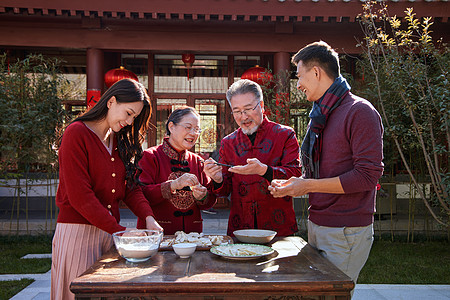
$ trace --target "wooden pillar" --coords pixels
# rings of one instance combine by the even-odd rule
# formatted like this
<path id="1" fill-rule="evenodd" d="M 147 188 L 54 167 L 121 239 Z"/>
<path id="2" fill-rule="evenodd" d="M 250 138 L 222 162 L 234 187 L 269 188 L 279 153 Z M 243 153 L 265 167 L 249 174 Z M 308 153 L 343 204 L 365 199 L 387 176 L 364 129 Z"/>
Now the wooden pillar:
<path id="1" fill-rule="evenodd" d="M 154 94 L 154 75 L 155 77 L 154 70 L 154 53 L 148 53 L 148 93 L 150 97 L 151 101 L 152 111 L 151 120 L 150 118 L 151 125 L 150 125 L 147 137 L 148 139 L 148 147 L 155 146 L 157 145 L 157 117 L 156 119 L 157 113 L 157 100 Z"/>
<path id="2" fill-rule="evenodd" d="M 283 72 L 289 72 L 291 68 L 290 55 L 288 52 L 276 52 L 274 56 L 274 74 L 276 74 L 280 77 Z"/>
<path id="3" fill-rule="evenodd" d="M 224 134 L 227 135 L 231 133 L 238 128 L 236 123 L 231 115 L 231 108 L 225 96 L 225 118 L 224 120 L 225 130 Z M 234 77 L 235 73 L 234 62 L 235 64 L 234 56 L 230 55 L 228 57 L 228 72 L 227 70 L 228 78 L 228 85 L 227 90 L 234 82 Z"/>
<path id="4" fill-rule="evenodd" d="M 93 106 L 100 98 L 103 89 L 104 83 L 104 55 L 102 50 L 93 48 L 88 48 L 86 53 L 87 57 L 86 76 L 87 74 L 87 104 L 88 108 Z"/>
<path id="5" fill-rule="evenodd" d="M 291 65 L 290 58 L 290 54 L 287 52 L 277 52 L 274 56 L 274 73 L 279 81 L 277 85 L 283 89 L 279 92 L 289 93 L 289 81 Z"/>
<path id="6" fill-rule="evenodd" d="M 287 105 L 285 106 L 280 105 L 280 108 L 284 108 L 280 112 L 281 115 L 287 116 L 283 122 L 285 125 L 289 125 L 290 115 L 290 71 L 291 67 L 290 58 L 290 54 L 287 52 L 277 52 L 274 56 L 274 73 L 276 81 L 276 95 L 277 101 L 281 101 Z"/>

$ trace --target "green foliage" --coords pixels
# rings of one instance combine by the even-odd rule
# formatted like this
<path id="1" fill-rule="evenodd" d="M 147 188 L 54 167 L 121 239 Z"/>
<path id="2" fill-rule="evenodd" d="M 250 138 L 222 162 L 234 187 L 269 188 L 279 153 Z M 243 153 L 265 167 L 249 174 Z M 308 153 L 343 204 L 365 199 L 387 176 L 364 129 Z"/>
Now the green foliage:
<path id="1" fill-rule="evenodd" d="M 404 24 L 398 17 L 390 17 L 385 2 L 368 1 L 363 6 L 363 12 L 360 16 L 360 23 L 366 38 L 358 45 L 363 48 L 364 56 L 360 63 L 366 85 L 361 94 L 375 104 L 382 115 L 385 131 L 385 162 L 395 162 L 400 158 L 415 185 L 418 193 L 421 193 L 418 182 L 426 180 L 432 182 L 432 198 L 426 199 L 424 193 L 420 194 L 430 212 L 440 224 L 448 226 L 450 218 L 448 154 L 450 134 L 449 135 L 450 89 L 449 79 L 450 55 L 449 47 L 440 40 L 433 42 L 430 28 L 432 23 L 430 18 L 417 19 L 412 9 L 405 10 Z M 444 214 L 439 218 L 432 208 L 437 206 Z"/>
<path id="2" fill-rule="evenodd" d="M 47 171 L 53 167 L 57 160 L 54 146 L 58 136 L 57 131 L 63 124 L 64 112 L 58 94 L 58 88 L 63 80 L 59 68 L 60 61 L 55 58 L 47 58 L 41 55 L 32 54 L 21 60 L 10 62 L 6 54 L 2 54 L 0 58 L 0 113 L 3 117 L 0 121 L 0 172 L 4 174 L 8 172 L 20 173 L 43 170 Z"/>
<path id="3" fill-rule="evenodd" d="M 32 279 L 22 279 L 20 280 L 4 281 L 0 281 L 0 300 L 7 300 L 11 298 L 18 293 L 23 289 L 35 281 Z"/>
<path id="4" fill-rule="evenodd" d="M 21 274 L 44 273 L 51 269 L 51 259 L 21 259 L 24 255 L 31 254 L 40 254 L 51 253 L 52 249 L 51 248 L 52 236 L 43 235 L 41 236 L 0 236 L 0 253 L 3 253 L 0 257 L 0 274 Z"/>
<path id="5" fill-rule="evenodd" d="M 450 284 L 450 279 L 448 275 L 448 271 L 450 267 L 450 254 L 448 250 L 449 246 L 448 241 L 430 241 L 423 243 L 407 243 L 401 242 L 379 241 L 375 240 L 367 262 L 361 272 L 358 281 L 359 284 Z"/>
<path id="6" fill-rule="evenodd" d="M 0 274 L 28 274 L 45 273 L 49 271 L 51 267 L 51 259 L 21 259 L 24 255 L 31 254 L 44 254 L 51 253 L 52 249 L 52 236 L 48 235 L 32 236 L 22 236 L 16 235 L 14 236 L 0 236 L 0 251 L 2 254 L 0 257 Z M 35 280 L 29 279 L 21 279 L 23 280 L 5 281 L 0 281 L 0 299 L 9 299 L 33 282 Z"/>
<path id="7" fill-rule="evenodd" d="M 272 121 L 289 126 L 293 126 L 296 120 L 291 118 L 291 111 L 298 109 L 301 105 L 306 103 L 306 97 L 304 93 L 300 91 L 297 91 L 295 86 L 290 79 L 290 70 L 284 70 L 275 74 L 271 80 L 263 80 L 261 85 L 263 92 L 265 108 L 265 115 Z M 271 78 L 267 75 L 263 78 Z M 272 72 L 268 69 L 267 74 Z"/>

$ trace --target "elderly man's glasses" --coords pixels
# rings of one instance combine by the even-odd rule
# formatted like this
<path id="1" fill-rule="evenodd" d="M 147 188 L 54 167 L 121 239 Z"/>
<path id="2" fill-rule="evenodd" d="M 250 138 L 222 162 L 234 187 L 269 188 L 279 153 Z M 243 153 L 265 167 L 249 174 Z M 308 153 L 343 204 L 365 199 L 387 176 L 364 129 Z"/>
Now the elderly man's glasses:
<path id="1" fill-rule="evenodd" d="M 179 125 L 185 128 L 187 130 L 185 131 L 196 133 L 194 134 L 199 134 L 203 131 L 198 127 L 194 127 L 190 125 L 180 124 L 176 124 Z"/>
<path id="2" fill-rule="evenodd" d="M 259 100 L 255 107 L 247 109 L 245 109 L 241 111 L 232 111 L 232 114 L 236 117 L 240 117 L 244 114 L 247 115 L 251 113 L 253 111 L 258 107 L 259 104 L 260 106 L 260 102 Z"/>

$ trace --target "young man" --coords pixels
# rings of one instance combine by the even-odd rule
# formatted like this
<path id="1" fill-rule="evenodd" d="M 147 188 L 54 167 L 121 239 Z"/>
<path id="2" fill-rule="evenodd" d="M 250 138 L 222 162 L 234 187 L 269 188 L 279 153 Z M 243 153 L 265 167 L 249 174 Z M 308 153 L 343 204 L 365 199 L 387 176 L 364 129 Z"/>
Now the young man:
<path id="1" fill-rule="evenodd" d="M 368 258 L 373 239 L 373 214 L 375 210 L 376 185 L 383 172 L 383 145 L 382 141 L 383 129 L 380 115 L 368 101 L 350 93 L 350 86 L 340 74 L 338 55 L 329 45 L 322 41 L 309 44 L 293 56 L 292 61 L 297 67 L 298 89 L 304 92 L 313 105 L 310 115 L 311 120 L 301 148 L 303 173 L 303 177 L 294 177 L 287 180 L 273 180 L 269 189 L 274 197 L 297 196 L 309 194 L 308 242 L 345 273 L 356 283 L 360 271 Z"/>
<path id="2" fill-rule="evenodd" d="M 240 80 L 231 85 L 227 93 L 227 99 L 230 105 L 234 119 L 240 127 L 222 140 L 220 151 L 220 162 L 234 167 L 227 167 L 216 165 L 216 161 L 211 158 L 205 161 L 205 173 L 215 181 L 215 193 L 221 196 L 228 196 L 231 192 L 231 205 L 228 226 L 228 235 L 233 235 L 233 230 L 252 228 L 276 230 L 279 236 L 291 235 L 297 231 L 297 225 L 292 203 L 292 197 L 287 196 L 281 199 L 275 199 L 268 191 L 268 187 L 273 178 L 288 178 L 301 175 L 301 169 L 299 165 L 299 146 L 293 129 L 270 121 L 263 115 L 264 109 L 263 94 L 260 86 L 255 82 L 248 80 Z"/>

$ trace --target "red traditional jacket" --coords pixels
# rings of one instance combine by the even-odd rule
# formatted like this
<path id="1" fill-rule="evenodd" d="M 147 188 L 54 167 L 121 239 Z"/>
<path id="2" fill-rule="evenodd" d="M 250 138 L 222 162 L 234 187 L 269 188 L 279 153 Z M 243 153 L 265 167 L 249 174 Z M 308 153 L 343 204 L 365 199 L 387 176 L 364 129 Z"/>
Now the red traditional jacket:
<path id="1" fill-rule="evenodd" d="M 200 210 L 210 208 L 215 204 L 216 200 L 211 179 L 203 172 L 203 163 L 201 158 L 196 154 L 189 151 L 177 152 L 170 144 L 166 137 L 161 145 L 150 148 L 145 151 L 140 161 L 140 165 L 143 171 L 140 176 L 140 180 L 146 185 L 142 189 L 153 210 L 156 220 L 164 229 L 164 233 L 170 235 L 180 230 L 187 232 L 202 232 L 203 228 Z M 207 198 L 201 203 L 194 198 L 191 190 L 179 190 L 174 194 L 171 193 L 170 186 L 170 181 L 179 177 L 185 172 L 196 175 L 200 183 L 208 189 Z M 145 228 L 145 220 L 139 218 L 137 228 Z"/>
<path id="2" fill-rule="evenodd" d="M 109 233 L 127 229 L 120 225 L 119 203 L 122 199 L 135 215 L 144 219 L 148 216 L 154 215 L 141 190 L 138 186 L 131 190 L 127 186 L 125 180 L 125 168 L 117 150 L 117 141 L 115 137 L 111 155 L 98 136 L 82 122 L 75 122 L 66 127 L 59 150 L 59 184 L 56 196 L 56 204 L 59 208 L 57 223 L 91 224 Z"/>
<path id="3" fill-rule="evenodd" d="M 228 224 L 228 235 L 233 235 L 233 230 L 252 228 L 276 230 L 279 236 L 286 236 L 297 232 L 297 225 L 291 197 L 273 198 L 268 189 L 269 182 L 260 175 L 242 175 L 229 172 L 224 166 L 223 171 L 223 185 L 215 191 L 218 195 L 225 196 L 231 194 L 231 206 Z M 290 127 L 284 126 L 270 121 L 265 117 L 256 133 L 256 137 L 253 145 L 247 135 L 239 128 L 222 140 L 220 151 L 220 162 L 232 165 L 245 165 L 248 158 L 256 158 L 265 164 L 273 168 L 273 179 L 287 179 L 293 176 L 301 176 L 301 170 L 299 156 L 299 145 L 294 130 Z"/>

